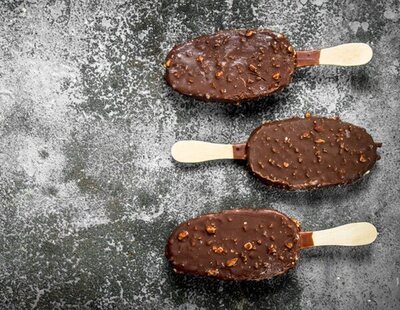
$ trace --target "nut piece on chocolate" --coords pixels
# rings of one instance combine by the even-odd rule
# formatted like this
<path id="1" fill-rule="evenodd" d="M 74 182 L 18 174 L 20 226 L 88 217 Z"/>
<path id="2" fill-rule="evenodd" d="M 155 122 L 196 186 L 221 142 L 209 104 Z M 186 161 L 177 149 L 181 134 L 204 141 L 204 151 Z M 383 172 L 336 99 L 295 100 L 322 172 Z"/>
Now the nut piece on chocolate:
<path id="1" fill-rule="evenodd" d="M 214 100 L 235 103 L 247 100 L 253 100 L 270 94 L 281 89 L 290 83 L 296 64 L 296 54 L 286 37 L 281 34 L 276 34 L 266 29 L 251 29 L 249 30 L 226 30 L 210 35 L 206 35 L 195 38 L 181 45 L 175 46 L 168 55 L 165 63 L 166 71 L 165 78 L 169 85 L 178 92 L 205 100 Z"/>
<path id="2" fill-rule="evenodd" d="M 294 221 L 278 211 L 272 210 L 239 209 L 204 215 L 181 224 L 176 228 L 169 238 L 166 250 L 166 256 L 177 273 L 187 273 L 196 275 L 213 277 L 224 280 L 264 280 L 285 273 L 296 265 L 299 255 L 300 246 L 299 237 L 300 230 Z M 204 227 L 215 227 L 215 232 L 211 235 Z M 183 230 L 188 232 L 188 237 L 183 239 L 179 236 Z"/>
<path id="3" fill-rule="evenodd" d="M 378 159 L 377 148 L 381 143 L 375 143 L 365 129 L 342 121 L 337 118 L 331 118 L 313 117 L 308 113 L 305 118 L 294 118 L 280 121 L 268 122 L 255 129 L 248 140 L 246 146 L 246 155 L 251 171 L 268 184 L 292 190 L 331 186 L 351 183 L 368 173 Z"/>

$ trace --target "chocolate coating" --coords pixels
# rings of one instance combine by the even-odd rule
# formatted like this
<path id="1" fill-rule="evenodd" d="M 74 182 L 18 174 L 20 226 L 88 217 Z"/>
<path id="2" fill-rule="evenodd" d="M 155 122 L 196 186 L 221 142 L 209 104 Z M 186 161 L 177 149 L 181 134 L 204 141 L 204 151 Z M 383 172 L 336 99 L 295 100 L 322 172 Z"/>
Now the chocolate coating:
<path id="1" fill-rule="evenodd" d="M 203 276 L 209 276 L 224 280 L 263 280 L 286 272 L 295 266 L 299 257 L 300 243 L 300 228 L 298 223 L 279 212 L 274 210 L 237 209 L 219 213 L 207 214 L 190 220 L 181 224 L 174 230 L 169 238 L 166 250 L 166 256 L 172 265 L 174 270 L 179 273 L 186 273 Z"/>
<path id="2" fill-rule="evenodd" d="M 226 30 L 210 35 L 206 35 L 195 38 L 181 45 L 175 46 L 169 53 L 165 64 L 166 68 L 166 73 L 165 77 L 169 85 L 178 92 L 205 100 L 215 100 L 233 103 L 256 99 L 270 94 L 281 89 L 290 83 L 296 64 L 296 54 L 289 42 L 282 34 L 276 34 L 266 29 L 251 29 L 249 30 Z"/>
<path id="3" fill-rule="evenodd" d="M 365 129 L 342 121 L 337 118 L 310 117 L 296 118 L 266 123 L 254 130 L 247 142 L 246 153 L 249 166 L 253 173 L 268 184 L 289 189 L 306 189 L 351 183 L 360 178 L 370 170 L 378 159 L 377 149 L 380 145 L 375 143 Z"/>

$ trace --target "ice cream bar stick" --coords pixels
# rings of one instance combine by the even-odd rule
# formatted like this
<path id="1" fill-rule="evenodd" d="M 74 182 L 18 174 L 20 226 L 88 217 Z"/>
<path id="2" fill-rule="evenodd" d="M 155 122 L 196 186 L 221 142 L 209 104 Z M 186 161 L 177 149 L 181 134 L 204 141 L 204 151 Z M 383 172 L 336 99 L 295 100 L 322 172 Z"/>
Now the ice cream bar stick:
<path id="1" fill-rule="evenodd" d="M 234 159 L 233 145 L 227 144 L 220 144 L 204 142 L 200 141 L 187 140 L 185 141 L 180 141 L 176 143 L 172 146 L 171 152 L 172 156 L 176 161 L 184 163 L 195 163 L 213 160 L 224 159 Z"/>
<path id="2" fill-rule="evenodd" d="M 319 50 L 307 51 L 297 51 L 297 63 L 296 67 L 314 66 L 321 65 L 351 66 L 355 66 L 362 65 L 368 63 L 372 59 L 373 53 L 372 49 L 368 44 L 362 43 L 349 43 Z"/>
<path id="3" fill-rule="evenodd" d="M 320 231 L 308 232 L 300 232 L 301 244 L 301 248 L 306 248 L 320 246 L 357 246 L 366 245 L 372 243 L 377 237 L 378 233 L 374 225 L 366 222 L 361 222 L 357 223 L 353 223 L 340 226 L 333 228 Z"/>

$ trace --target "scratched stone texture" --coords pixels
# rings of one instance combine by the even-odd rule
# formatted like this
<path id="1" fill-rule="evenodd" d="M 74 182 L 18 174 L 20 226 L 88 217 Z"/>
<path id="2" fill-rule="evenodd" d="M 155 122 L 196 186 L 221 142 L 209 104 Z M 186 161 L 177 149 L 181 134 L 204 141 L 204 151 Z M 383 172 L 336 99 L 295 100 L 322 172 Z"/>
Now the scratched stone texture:
<path id="1" fill-rule="evenodd" d="M 19 1 L 1 0 L 0 9 L 0 309 L 55 309 L 59 308 L 134 309 L 400 309 L 400 192 L 399 181 L 400 155 L 399 61 L 400 57 L 400 1 L 364 1 L 292 0 L 163 1 L 79 0 Z M 281 277 L 257 283 L 228 283 L 173 274 L 164 256 L 164 246 L 169 233 L 180 222 L 202 213 L 238 207 L 274 208 L 299 219 L 306 230 L 317 230 L 356 221 L 370 221 L 378 227 L 379 237 L 373 245 L 359 248 L 318 248 L 304 251 L 297 269 Z M 307 192 L 287 192 L 266 187 L 250 175 L 244 164 L 227 161 L 185 166 L 172 162 L 169 151 L 172 144 L 179 139 L 195 139 L 225 143 L 244 142 L 252 129 L 263 121 L 303 115 L 307 111 L 322 115 L 340 115 L 344 120 L 367 128 L 376 141 L 382 141 L 381 159 L 367 177 L 352 186 Z M 374 49 L 374 58 L 367 66 L 349 68 L 325 67 L 298 70 L 291 86 L 279 94 L 237 107 L 219 103 L 205 103 L 174 93 L 163 81 L 163 60 L 171 47 L 192 37 L 223 28 L 266 27 L 286 33 L 297 50 L 327 47 L 347 42 L 367 42 Z"/>

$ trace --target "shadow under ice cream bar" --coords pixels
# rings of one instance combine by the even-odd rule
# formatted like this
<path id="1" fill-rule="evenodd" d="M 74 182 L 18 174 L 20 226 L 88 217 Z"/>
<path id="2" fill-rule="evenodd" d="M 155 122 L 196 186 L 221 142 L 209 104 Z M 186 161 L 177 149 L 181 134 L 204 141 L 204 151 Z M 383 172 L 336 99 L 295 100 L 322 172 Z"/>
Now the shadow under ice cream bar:
<path id="1" fill-rule="evenodd" d="M 377 237 L 377 229 L 370 223 L 353 223 L 322 231 L 308 232 L 302 231 L 299 222 L 275 210 L 238 209 L 200 216 L 179 225 L 173 232 L 169 238 L 166 250 L 166 256 L 176 272 L 215 277 L 224 280 L 264 280 L 282 274 L 295 267 L 299 258 L 299 253 L 301 249 L 317 246 L 337 245 L 344 246 L 358 246 L 372 243 Z"/>
<path id="2" fill-rule="evenodd" d="M 266 29 L 254 29 L 250 30 L 226 30 L 210 35 L 206 35 L 195 38 L 183 44 L 175 46 L 168 55 L 165 63 L 166 69 L 165 77 L 170 86 L 178 92 L 204 100 L 215 100 L 236 103 L 247 100 L 251 100 L 266 96 L 285 87 L 291 82 L 292 76 L 296 68 L 305 66 L 328 65 L 353 66 L 368 63 L 372 57 L 372 50 L 367 44 L 359 43 L 344 44 L 335 47 L 311 51 L 296 51 L 284 35 L 275 33 Z"/>
<path id="3" fill-rule="evenodd" d="M 379 157 L 376 150 L 381 144 L 375 143 L 365 129 L 342 121 L 337 118 L 325 118 L 306 115 L 306 118 L 295 118 L 265 123 L 253 131 L 245 144 L 216 144 L 198 141 L 181 141 L 174 144 L 171 151 L 174 159 L 180 162 L 193 163 L 219 159 L 225 159 L 246 160 L 252 173 L 270 185 L 291 189 L 306 189 L 352 183 L 370 171 Z"/>

